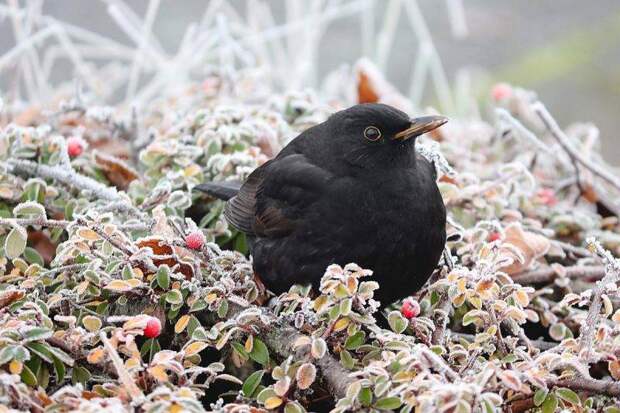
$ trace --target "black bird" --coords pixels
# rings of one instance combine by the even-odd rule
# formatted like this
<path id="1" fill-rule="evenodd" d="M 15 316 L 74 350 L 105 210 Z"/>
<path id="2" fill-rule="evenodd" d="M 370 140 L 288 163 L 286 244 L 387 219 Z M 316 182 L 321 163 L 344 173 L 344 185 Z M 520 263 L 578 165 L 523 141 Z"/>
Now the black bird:
<path id="1" fill-rule="evenodd" d="M 444 204 L 436 183 L 436 173 L 433 165 L 414 151 L 415 138 L 444 124 L 448 119 L 440 116 L 426 116 L 412 119 L 400 110 L 383 104 L 360 104 L 333 114 L 328 120 L 305 131 L 293 140 L 274 158 L 255 170 L 242 186 L 234 183 L 206 183 L 195 188 L 227 201 L 223 214 L 231 225 L 248 236 L 255 274 L 273 292 L 282 293 L 294 284 L 311 284 L 316 288 L 327 266 L 334 263 L 342 265 L 353 262 L 371 270 L 380 287 L 375 296 L 384 306 L 419 290 L 435 269 L 444 247 L 446 215 Z"/>

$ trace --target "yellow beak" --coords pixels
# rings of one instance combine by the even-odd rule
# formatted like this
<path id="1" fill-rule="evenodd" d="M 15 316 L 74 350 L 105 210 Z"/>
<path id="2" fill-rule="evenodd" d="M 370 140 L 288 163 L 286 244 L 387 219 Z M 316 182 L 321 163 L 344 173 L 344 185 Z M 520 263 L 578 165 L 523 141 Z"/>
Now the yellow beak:
<path id="1" fill-rule="evenodd" d="M 411 126 L 404 130 L 396 134 L 393 139 L 400 141 L 405 141 L 409 139 L 423 134 L 433 130 L 441 126 L 447 122 L 448 118 L 441 116 L 425 116 L 411 119 Z"/>

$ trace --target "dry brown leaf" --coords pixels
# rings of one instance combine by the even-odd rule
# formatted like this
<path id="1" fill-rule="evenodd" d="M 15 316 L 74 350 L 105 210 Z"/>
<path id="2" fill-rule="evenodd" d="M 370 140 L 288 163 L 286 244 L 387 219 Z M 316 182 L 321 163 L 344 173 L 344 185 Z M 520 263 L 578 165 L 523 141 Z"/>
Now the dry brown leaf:
<path id="1" fill-rule="evenodd" d="M 17 290 L 13 289 L 14 290 L 8 290 L 0 292 L 0 309 L 8 306 L 14 302 L 24 297 L 25 293 L 21 290 Z"/>
<path id="2" fill-rule="evenodd" d="M 108 180 L 111 183 L 120 190 L 126 190 L 131 182 L 139 178 L 137 171 L 136 171 L 122 160 L 114 156 L 98 151 L 93 151 L 93 159 L 97 166 L 101 169 Z"/>
<path id="3" fill-rule="evenodd" d="M 620 380 L 620 361 L 616 360 L 612 360 L 614 361 L 610 361 L 608 367 L 609 371 L 614 379 L 616 380 Z"/>
<path id="4" fill-rule="evenodd" d="M 167 244 L 165 240 L 157 236 L 150 236 L 152 237 L 142 238 L 136 242 L 139 248 L 151 248 L 151 249 L 155 255 L 164 256 L 172 255 L 173 251 L 182 258 L 184 255 L 181 248 L 174 248 Z M 191 279 L 194 274 L 193 267 L 189 264 L 181 260 L 177 260 L 171 257 L 169 258 L 160 259 L 154 258 L 153 262 L 157 267 L 165 264 L 172 268 L 176 265 L 179 264 L 177 271 L 183 274 L 186 279 Z M 147 267 L 139 267 L 144 273 L 148 273 Z"/>
<path id="5" fill-rule="evenodd" d="M 515 274 L 520 272 L 529 268 L 533 262 L 546 254 L 550 248 L 550 242 L 546 237 L 528 231 L 524 231 L 522 227 L 519 223 L 511 223 L 505 230 L 505 234 L 504 243 L 510 244 L 517 248 L 523 254 L 523 260 L 521 263 L 514 252 L 507 248 L 502 248 L 505 254 L 513 257 L 514 261 L 512 264 L 502 268 L 502 270 L 509 274 Z"/>
<path id="6" fill-rule="evenodd" d="M 408 99 L 398 92 L 396 88 L 386 80 L 384 76 L 374 63 L 367 59 L 360 59 L 355 66 L 355 74 L 357 82 L 357 97 L 358 103 L 384 103 L 395 107 L 408 113 L 411 113 L 412 109 L 411 103 Z"/>
<path id="7" fill-rule="evenodd" d="M 106 354 L 106 353 L 103 348 L 99 347 L 90 351 L 87 357 L 87 361 L 91 364 L 98 364 L 102 361 Z"/>

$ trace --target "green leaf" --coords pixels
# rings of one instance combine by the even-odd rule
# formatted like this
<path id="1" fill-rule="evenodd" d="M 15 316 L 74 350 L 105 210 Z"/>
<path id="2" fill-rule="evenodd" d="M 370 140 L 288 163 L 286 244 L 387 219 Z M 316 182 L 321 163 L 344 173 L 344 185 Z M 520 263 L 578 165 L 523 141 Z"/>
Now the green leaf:
<path id="1" fill-rule="evenodd" d="M 46 364 L 42 364 L 39 369 L 36 376 L 37 378 L 37 382 L 39 387 L 45 388 L 48 386 L 49 382 L 49 370 Z"/>
<path id="2" fill-rule="evenodd" d="M 146 361 L 150 362 L 152 359 L 153 355 L 157 353 L 159 351 L 158 342 L 156 339 L 151 338 L 147 340 L 146 340 L 142 346 L 140 350 L 140 354 Z"/>
<path id="3" fill-rule="evenodd" d="M 13 359 L 17 360 L 18 361 L 24 362 L 30 359 L 31 356 L 29 351 L 23 346 L 19 345 L 21 346 L 14 346 L 13 349 Z"/>
<path id="4" fill-rule="evenodd" d="M 36 327 L 27 331 L 23 336 L 26 341 L 33 341 L 45 339 L 51 337 L 53 333 L 51 329 L 40 327 Z"/>
<path id="5" fill-rule="evenodd" d="M 364 331 L 359 331 L 352 335 L 353 336 L 348 337 L 345 343 L 345 348 L 348 350 L 354 350 L 358 348 L 362 345 L 364 344 L 366 335 Z"/>
<path id="6" fill-rule="evenodd" d="M 43 343 L 35 342 L 31 342 L 26 345 L 29 349 L 43 360 L 49 363 L 53 363 L 53 356 L 49 349 L 49 345 Z"/>
<path id="7" fill-rule="evenodd" d="M 204 300 L 200 299 L 195 302 L 192 305 L 189 311 L 190 312 L 194 312 L 202 310 L 207 307 L 207 303 Z"/>
<path id="8" fill-rule="evenodd" d="M 89 381 L 91 377 L 91 373 L 85 368 L 80 366 L 81 367 L 76 367 L 73 369 L 72 378 L 72 382 L 73 384 L 82 383 L 83 385 Z"/>
<path id="9" fill-rule="evenodd" d="M 257 397 L 257 401 L 260 403 L 264 404 L 267 399 L 271 397 L 277 397 L 277 395 L 273 389 L 274 388 L 268 387 L 258 393 Z"/>
<path id="10" fill-rule="evenodd" d="M 266 345 L 258 338 L 254 338 L 254 342 L 252 350 L 249 355 L 252 359 L 263 366 L 267 364 L 269 360 L 269 353 Z"/>
<path id="11" fill-rule="evenodd" d="M 579 397 L 573 390 L 566 388 L 560 388 L 555 391 L 556 396 L 563 400 L 572 404 L 577 405 L 581 405 L 581 401 Z"/>
<path id="12" fill-rule="evenodd" d="M 558 400 L 556 396 L 552 393 L 550 393 L 542 404 L 541 411 L 543 413 L 554 413 L 556 410 L 558 406 Z"/>
<path id="13" fill-rule="evenodd" d="M 158 268 L 157 275 L 157 283 L 160 288 L 164 290 L 168 290 L 170 286 L 170 268 L 166 265 L 162 265 Z"/>
<path id="14" fill-rule="evenodd" d="M 235 250 L 240 252 L 244 255 L 248 253 L 249 249 L 247 241 L 246 236 L 245 234 L 240 232 L 236 238 L 235 236 L 234 248 Z"/>
<path id="15" fill-rule="evenodd" d="M 10 346 L 8 345 L 0 349 L 0 366 L 9 362 L 13 359 L 15 352 L 15 346 Z"/>
<path id="16" fill-rule="evenodd" d="M 513 363 L 517 361 L 518 359 L 518 357 L 514 354 L 510 353 L 512 354 L 507 354 L 506 356 L 502 358 L 502 362 L 505 363 Z"/>
<path id="17" fill-rule="evenodd" d="M 375 408 L 383 410 L 393 410 L 398 408 L 401 406 L 402 402 L 399 397 L 385 397 L 378 400 L 377 401 L 374 405 Z"/>
<path id="18" fill-rule="evenodd" d="M 260 370 L 253 373 L 247 378 L 243 384 L 242 389 L 243 394 L 247 397 L 251 397 L 256 391 L 261 381 L 264 374 L 264 370 Z"/>
<path id="19" fill-rule="evenodd" d="M 22 382 L 34 388 L 37 384 L 37 380 L 36 376 L 28 366 L 24 364 L 23 367 L 22 371 L 20 375 Z"/>
<path id="20" fill-rule="evenodd" d="M 33 264 L 37 264 L 41 266 L 44 266 L 44 261 L 38 251 L 33 248 L 29 247 L 26 247 L 24 251 L 24 257 L 28 263 Z"/>
<path id="21" fill-rule="evenodd" d="M 403 317 L 399 311 L 391 311 L 388 316 L 388 323 L 391 329 L 395 332 L 399 334 L 403 332 L 407 327 L 408 323 L 407 320 Z"/>
<path id="22" fill-rule="evenodd" d="M 546 398 L 548 393 L 548 389 L 541 388 L 536 391 L 533 399 L 535 406 L 539 406 L 543 403 Z"/>
<path id="23" fill-rule="evenodd" d="M 360 391 L 358 395 L 358 399 L 363 406 L 367 407 L 371 405 L 373 396 L 372 391 L 369 387 L 365 387 L 360 390 Z"/>
<path id="24" fill-rule="evenodd" d="M 482 404 L 484 408 L 484 412 L 487 413 L 494 413 L 495 411 L 495 409 L 493 405 L 487 400 L 482 400 Z"/>
<path id="25" fill-rule="evenodd" d="M 288 402 L 285 407 L 284 412 L 285 413 L 303 413 L 304 411 L 302 407 L 296 402 Z"/>
<path id="26" fill-rule="evenodd" d="M 203 327 L 197 327 L 192 334 L 191 337 L 192 340 L 201 341 L 205 341 L 209 339 L 209 337 L 207 333 Z"/>
<path id="27" fill-rule="evenodd" d="M 73 220 L 73 213 L 76 205 L 76 201 L 71 200 L 66 203 L 64 210 L 65 219 L 68 220 Z"/>
<path id="28" fill-rule="evenodd" d="M 11 259 L 19 257 L 24 251 L 26 247 L 27 237 L 27 231 L 23 227 L 15 225 L 8 235 L 5 241 L 5 254 L 7 258 Z"/>
<path id="29" fill-rule="evenodd" d="M 19 204 L 13 209 L 13 213 L 15 217 L 46 217 L 46 212 L 44 206 L 38 203 L 34 202 L 25 202 Z"/>
<path id="30" fill-rule="evenodd" d="M 50 345 L 49 350 L 53 355 L 55 357 L 62 361 L 65 364 L 69 366 L 74 366 L 74 359 L 62 350 L 58 348 L 51 346 Z"/>
<path id="31" fill-rule="evenodd" d="M 125 265 L 123 268 L 121 273 L 122 279 L 127 280 L 134 278 L 134 275 L 132 269 L 130 265 Z"/>
<path id="32" fill-rule="evenodd" d="M 56 381 L 57 383 L 61 383 L 64 379 L 66 373 L 66 369 L 64 363 L 59 359 L 55 357 L 53 357 L 54 370 L 55 370 L 56 377 Z"/>
<path id="33" fill-rule="evenodd" d="M 481 310 L 474 309 L 465 314 L 462 319 L 462 325 L 465 326 L 475 323 L 483 321 L 482 316 L 483 315 L 487 313 Z"/>
<path id="34" fill-rule="evenodd" d="M 249 357 L 249 355 L 245 349 L 243 345 L 237 342 L 231 342 L 231 344 L 235 352 L 236 351 L 243 359 L 247 360 Z"/>
<path id="35" fill-rule="evenodd" d="M 225 299 L 223 299 L 220 303 L 219 307 L 218 308 L 217 313 L 220 318 L 225 318 L 228 312 L 229 304 L 228 306 L 228 301 Z"/>
<path id="36" fill-rule="evenodd" d="M 340 360 L 344 368 L 351 369 L 354 367 L 355 361 L 351 355 L 347 350 L 342 350 L 340 353 Z"/>
<path id="37" fill-rule="evenodd" d="M 166 293 L 165 298 L 167 302 L 174 305 L 183 303 L 183 298 L 181 293 L 180 291 L 175 289 L 176 290 L 171 290 Z"/>

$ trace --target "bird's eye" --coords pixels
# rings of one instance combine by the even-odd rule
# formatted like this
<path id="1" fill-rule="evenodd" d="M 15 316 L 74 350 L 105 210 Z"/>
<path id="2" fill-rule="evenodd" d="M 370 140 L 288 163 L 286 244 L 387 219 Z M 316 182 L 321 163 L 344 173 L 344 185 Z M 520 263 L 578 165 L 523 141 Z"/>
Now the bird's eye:
<path id="1" fill-rule="evenodd" d="M 376 141 L 381 138 L 382 135 L 380 130 L 377 127 L 373 126 L 369 126 L 365 128 L 364 133 L 364 137 L 370 141 Z"/>

